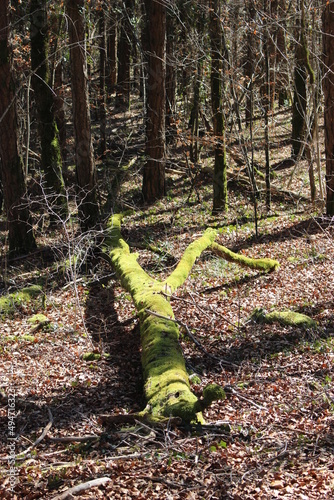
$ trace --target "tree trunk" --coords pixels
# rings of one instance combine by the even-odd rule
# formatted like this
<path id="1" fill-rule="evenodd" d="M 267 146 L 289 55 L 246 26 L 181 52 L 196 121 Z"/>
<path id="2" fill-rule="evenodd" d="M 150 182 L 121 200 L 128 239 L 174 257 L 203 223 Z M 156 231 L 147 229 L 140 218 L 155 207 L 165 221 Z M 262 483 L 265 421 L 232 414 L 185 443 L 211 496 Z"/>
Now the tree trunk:
<path id="1" fill-rule="evenodd" d="M 146 146 L 145 148 L 147 159 L 144 169 L 142 190 L 145 201 L 151 203 L 158 199 L 163 197 L 165 193 L 165 111 L 166 97 L 165 86 L 166 64 L 166 8 L 163 3 L 157 0 L 145 0 L 147 19 L 147 24 L 146 28 L 147 32 L 148 51 L 148 67 L 146 125 Z"/>
<path id="2" fill-rule="evenodd" d="M 167 19 L 166 23 L 167 27 L 166 58 L 166 140 L 168 144 L 173 143 L 176 136 L 176 129 L 173 117 L 175 111 L 176 85 L 176 71 L 175 48 L 175 18 L 174 13 L 167 12 Z"/>
<path id="3" fill-rule="evenodd" d="M 334 63 L 334 3 L 330 2 L 326 6 L 323 13 L 323 35 L 324 73 L 323 84 L 324 98 L 325 142 L 326 166 L 326 212 L 328 216 L 334 216 L 334 109 L 333 105 L 334 101 L 334 75 L 333 71 Z"/>
<path id="4" fill-rule="evenodd" d="M 15 91 L 11 68 L 11 53 L 9 45 L 9 8 L 10 4 L 9 0 L 2 0 L 0 4 L 0 91 L 1 95 L 0 102 L 0 177 L 3 187 L 3 192 L 8 228 L 9 251 L 15 253 L 21 253 L 28 252 L 36 247 L 26 197 L 26 188 L 23 170 L 23 164 L 18 152 L 17 137 L 17 121 L 15 99 Z"/>
<path id="5" fill-rule="evenodd" d="M 106 83 L 108 91 L 108 94 L 111 94 L 114 90 L 116 86 L 117 80 L 117 26 L 116 15 L 111 8 L 109 14 L 110 18 L 110 22 L 107 39 L 107 48 L 108 76 L 106 79 Z M 108 96 L 108 103 L 109 101 L 109 95 Z"/>
<path id="6" fill-rule="evenodd" d="M 32 0 L 30 7 L 30 17 L 31 25 L 30 30 L 31 48 L 32 86 L 34 90 L 34 96 L 38 114 L 38 125 L 41 144 L 41 165 L 45 178 L 45 186 L 48 204 L 50 205 L 51 211 L 50 217 L 53 222 L 57 222 L 58 218 L 65 218 L 68 212 L 62 170 L 62 164 L 57 125 L 55 117 L 54 99 L 53 95 L 48 56 L 49 36 L 49 30 L 47 16 L 47 4 L 46 0 Z"/>
<path id="7" fill-rule="evenodd" d="M 68 18 L 68 23 L 70 47 L 71 78 L 72 84 L 73 116 L 76 159 L 76 170 L 79 193 L 79 216 L 82 226 L 86 228 L 90 227 L 95 223 L 98 216 L 98 209 L 96 187 L 96 172 L 92 141 L 89 103 L 88 98 L 87 71 L 86 57 L 85 28 L 84 12 L 85 4 L 84 0 L 67 0 L 66 7 Z"/>
<path id="8" fill-rule="evenodd" d="M 59 133 L 59 142 L 61 151 L 63 166 L 66 165 L 67 157 L 66 130 L 66 120 L 64 103 L 64 99 L 65 95 L 63 81 L 63 62 L 59 61 L 55 68 L 54 86 L 55 94 L 54 98 L 55 116 L 56 121 Z M 66 166 L 65 171 L 66 173 Z"/>
<path id="9" fill-rule="evenodd" d="M 99 72 L 100 70 L 99 81 L 99 106 L 100 136 L 100 153 L 105 155 L 106 147 L 106 80 L 106 52 L 107 46 L 106 35 L 105 6 L 99 11 L 99 38 L 100 60 L 100 65 Z"/>
<path id="10" fill-rule="evenodd" d="M 209 406 L 213 401 L 224 397 L 224 391 L 219 386 L 209 386 L 203 390 L 203 399 L 198 399 L 191 390 L 183 356 L 179 343 L 179 327 L 174 318 L 173 311 L 166 295 L 170 295 L 185 282 L 195 261 L 205 249 L 211 248 L 216 253 L 231 261 L 257 269 L 272 271 L 279 266 L 278 262 L 270 259 L 252 259 L 236 254 L 214 242 L 217 233 L 211 229 L 207 229 L 203 235 L 188 246 L 176 268 L 165 281 L 161 282 L 152 278 L 140 266 L 137 261 L 138 255 L 130 253 L 129 245 L 121 238 L 121 222 L 122 216 L 116 215 L 109 220 L 107 237 L 105 243 L 105 250 L 111 258 L 112 263 L 124 287 L 131 295 L 140 318 L 142 353 L 142 363 L 144 379 L 144 389 L 147 405 L 145 409 L 139 415 L 154 421 L 164 418 L 179 417 L 185 422 L 199 421 L 203 422 L 202 410 Z"/>
<path id="11" fill-rule="evenodd" d="M 307 46 L 304 0 L 300 0 L 301 13 L 300 16 L 300 27 L 297 26 L 298 32 L 298 38 L 296 44 L 294 79 L 294 94 L 292 114 L 292 155 L 295 159 L 303 151 L 306 138 L 307 92 L 307 76 L 309 73 L 310 79 L 310 83 L 313 84 L 314 78 L 314 74 L 310 66 L 309 59 L 309 52 Z"/>
<path id="12" fill-rule="evenodd" d="M 227 170 L 225 140 L 225 129 L 224 118 L 222 108 L 222 89 L 223 67 L 222 40 L 222 31 L 220 13 L 220 4 L 219 0 L 212 0 L 210 6 L 210 29 L 211 51 L 211 95 L 213 118 L 213 131 L 215 138 L 215 156 L 213 186 L 213 208 L 212 213 L 226 212 L 228 208 L 227 196 Z"/>
<path id="13" fill-rule="evenodd" d="M 116 106 L 128 111 L 130 104 L 130 65 L 131 43 L 130 44 L 131 36 L 131 29 L 129 21 L 129 16 L 131 16 L 132 4 L 132 0 L 125 0 L 124 7 L 121 20 L 120 21 L 118 51 L 118 56 L 117 54 L 118 62 L 117 82 L 116 101 Z"/>

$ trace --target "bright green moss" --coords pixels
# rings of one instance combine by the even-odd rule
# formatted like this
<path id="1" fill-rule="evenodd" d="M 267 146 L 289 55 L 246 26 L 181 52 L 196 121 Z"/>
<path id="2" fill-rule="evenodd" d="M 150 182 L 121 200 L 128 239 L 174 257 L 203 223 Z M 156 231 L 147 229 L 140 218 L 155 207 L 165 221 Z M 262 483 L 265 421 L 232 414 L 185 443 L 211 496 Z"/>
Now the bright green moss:
<path id="1" fill-rule="evenodd" d="M 185 251 L 179 263 L 176 268 L 171 274 L 165 281 L 164 284 L 171 289 L 171 293 L 174 291 L 184 283 L 188 276 L 196 260 L 202 253 L 205 250 L 212 245 L 216 236 L 216 231 L 210 228 L 205 231 L 204 235 L 189 245 Z"/>
<path id="2" fill-rule="evenodd" d="M 216 243 L 211 244 L 211 248 L 215 253 L 229 262 L 233 262 L 246 267 L 267 272 L 271 272 L 277 270 L 280 265 L 278 261 L 268 258 L 255 259 L 244 256 L 240 254 L 235 253 L 223 246 Z"/>
<path id="3" fill-rule="evenodd" d="M 24 288 L 19 291 L 9 294 L 0 298 L 0 316 L 4 316 L 8 315 L 13 314 L 18 307 L 25 303 L 28 303 L 35 299 L 42 294 L 42 288 L 36 285 Z"/>
<path id="4" fill-rule="evenodd" d="M 270 324 L 276 322 L 289 326 L 301 327 L 306 328 L 314 328 L 318 325 L 313 319 L 306 315 L 297 312 L 291 311 L 272 311 L 268 313 L 265 312 L 264 309 L 259 308 L 254 310 L 251 316 L 253 320 L 259 323 L 264 322 Z"/>
<path id="5" fill-rule="evenodd" d="M 89 352 L 83 354 L 82 359 L 85 361 L 97 361 L 101 359 L 101 354 L 97 353 Z"/>
<path id="6" fill-rule="evenodd" d="M 293 326 L 307 328 L 314 328 L 318 325 L 313 319 L 306 315 L 297 312 L 291 311 L 273 311 L 266 314 L 264 320 L 268 323 L 279 322 L 285 325 L 289 326 Z"/>
<path id="7" fill-rule="evenodd" d="M 36 324 L 49 322 L 48 318 L 43 314 L 36 314 L 32 316 L 27 320 L 29 323 Z"/>

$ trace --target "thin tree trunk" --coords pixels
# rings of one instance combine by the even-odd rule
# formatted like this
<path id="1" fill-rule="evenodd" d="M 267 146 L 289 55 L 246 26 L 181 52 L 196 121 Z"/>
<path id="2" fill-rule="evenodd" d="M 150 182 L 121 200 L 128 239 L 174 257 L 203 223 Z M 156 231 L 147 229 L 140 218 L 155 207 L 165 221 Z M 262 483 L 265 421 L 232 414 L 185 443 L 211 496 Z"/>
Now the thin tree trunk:
<path id="1" fill-rule="evenodd" d="M 266 167 L 265 169 L 266 191 L 266 207 L 267 211 L 270 211 L 271 205 L 271 195 L 270 168 L 270 155 L 269 132 L 269 114 L 271 99 L 271 90 L 273 94 L 272 98 L 274 102 L 274 97 L 275 92 L 270 79 L 270 63 L 269 42 L 269 38 L 268 27 L 264 25 L 264 48 L 265 56 L 264 60 L 265 66 L 265 90 L 264 103 L 265 125 L 265 163 Z M 269 13 L 269 9 L 268 0 L 264 0 L 264 11 Z M 273 101 L 272 105 L 274 105 Z"/>
<path id="2" fill-rule="evenodd" d="M 111 11 L 110 14 L 110 22 L 108 35 L 107 39 L 107 43 L 108 75 L 106 79 L 106 83 L 109 95 L 115 90 L 117 81 L 117 29 L 116 14 Z"/>
<path id="3" fill-rule="evenodd" d="M 220 14 L 220 4 L 219 0 L 213 0 L 211 3 L 210 16 L 211 63 L 211 98 L 213 117 L 213 131 L 215 138 L 215 156 L 213 186 L 213 214 L 227 211 L 228 207 L 227 200 L 227 170 L 225 140 L 225 129 L 224 118 L 222 108 L 222 81 L 223 75 L 222 32 Z"/>
<path id="4" fill-rule="evenodd" d="M 146 145 L 145 149 L 147 158 L 143 174 L 143 185 L 142 189 L 144 200 L 150 203 L 164 196 L 165 192 L 165 115 L 166 95 L 165 86 L 166 64 L 166 7 L 158 0 L 145 0 L 147 21 L 148 63 L 147 98 L 146 123 Z"/>
<path id="5" fill-rule="evenodd" d="M 176 84 L 176 64 L 174 50 L 175 52 L 175 19 L 173 14 L 167 13 L 167 32 L 166 55 L 166 140 L 169 144 L 173 142 L 176 136 L 176 129 L 173 116 L 175 110 Z"/>
<path id="6" fill-rule="evenodd" d="M 120 21 L 119 35 L 118 52 L 117 56 L 118 58 L 117 86 L 116 99 L 116 106 L 125 110 L 129 109 L 130 103 L 130 66 L 131 44 L 130 40 L 131 38 L 131 31 L 129 21 L 129 16 L 131 16 L 132 0 L 125 0 L 124 4 L 124 8 L 122 12 L 122 17 Z"/>
<path id="7" fill-rule="evenodd" d="M 0 91 L 1 95 L 0 104 L 0 177 L 3 187 L 4 201 L 8 227 L 9 251 L 15 253 L 24 253 L 34 249 L 36 245 L 32 229 L 31 221 L 26 196 L 26 188 L 23 170 L 23 163 L 18 153 L 17 136 L 17 121 L 14 84 L 11 69 L 11 52 L 9 44 L 10 29 L 9 24 L 9 10 L 10 4 L 9 0 L 2 0 L 0 4 Z"/>
<path id="8" fill-rule="evenodd" d="M 82 226 L 86 228 L 91 227 L 96 221 L 99 211 L 97 202 L 96 183 L 96 172 L 92 141 L 89 103 L 88 98 L 87 71 L 86 56 L 85 33 L 85 25 L 84 12 L 85 4 L 84 0 L 67 0 L 66 5 L 67 10 L 70 48 L 71 77 L 72 87 L 73 111 L 73 116 L 75 143 L 77 180 L 79 191 L 79 215 Z"/>
<path id="9" fill-rule="evenodd" d="M 54 102 L 55 112 L 55 116 L 59 133 L 59 140 L 62 158 L 63 166 L 65 166 L 65 173 L 66 171 L 67 152 L 66 133 L 66 121 L 64 101 L 65 95 L 64 91 L 63 78 L 63 65 L 62 61 L 59 61 L 55 68 L 54 88 L 55 90 Z"/>
<path id="10" fill-rule="evenodd" d="M 60 218 L 66 217 L 67 211 L 67 199 L 65 195 L 65 188 L 62 173 L 62 164 L 57 125 L 56 124 L 54 102 L 48 57 L 49 31 L 47 16 L 47 4 L 46 0 L 31 0 L 30 15 L 31 25 L 30 29 L 31 47 L 31 64 L 33 72 L 32 83 L 39 121 L 38 125 L 41 144 L 41 165 L 45 178 L 45 186 L 48 202 L 52 209 L 51 216 L 52 221 L 55 222 Z"/>
<path id="11" fill-rule="evenodd" d="M 323 83 L 324 99 L 325 141 L 326 167 L 326 213 L 330 216 L 334 216 L 334 109 L 333 105 L 334 101 L 334 75 L 333 71 L 334 63 L 334 3 L 330 2 L 325 6 L 323 13 L 323 35 L 324 73 Z"/>
<path id="12" fill-rule="evenodd" d="M 104 154 L 106 150 L 106 52 L 107 48 L 106 37 L 106 31 L 105 12 L 103 7 L 99 14 L 99 33 L 100 65 L 99 72 L 100 70 L 99 81 L 99 104 L 100 138 L 101 142 L 100 145 L 100 150 L 101 154 Z"/>

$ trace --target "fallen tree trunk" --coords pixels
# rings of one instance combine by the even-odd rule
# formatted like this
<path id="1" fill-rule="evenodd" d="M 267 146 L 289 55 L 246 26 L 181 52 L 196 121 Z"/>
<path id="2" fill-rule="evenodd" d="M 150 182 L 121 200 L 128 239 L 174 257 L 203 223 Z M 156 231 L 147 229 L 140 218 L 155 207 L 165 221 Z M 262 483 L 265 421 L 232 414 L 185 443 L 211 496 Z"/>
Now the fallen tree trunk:
<path id="1" fill-rule="evenodd" d="M 223 389 L 215 384 L 207 386 L 203 392 L 203 396 L 200 400 L 192 393 L 183 355 L 178 341 L 179 337 L 179 325 L 174 321 L 174 314 L 166 295 L 170 295 L 185 282 L 196 260 L 204 250 L 210 248 L 222 254 L 227 253 L 229 259 L 244 265 L 252 263 L 252 267 L 262 269 L 268 271 L 278 268 L 278 262 L 270 259 L 250 259 L 233 253 L 219 245 L 213 244 L 217 233 L 212 229 L 207 229 L 202 236 L 190 244 L 185 251 L 178 265 L 166 280 L 162 281 L 155 280 L 145 272 L 137 262 L 138 255 L 130 252 L 130 248 L 121 236 L 121 225 L 122 215 L 113 215 L 109 221 L 104 251 L 108 254 L 124 288 L 131 294 L 135 306 L 139 314 L 142 351 L 142 362 L 144 381 L 144 390 L 147 406 L 139 416 L 154 421 L 172 416 L 179 417 L 185 422 L 204 422 L 202 411 L 214 401 L 225 397 Z"/>

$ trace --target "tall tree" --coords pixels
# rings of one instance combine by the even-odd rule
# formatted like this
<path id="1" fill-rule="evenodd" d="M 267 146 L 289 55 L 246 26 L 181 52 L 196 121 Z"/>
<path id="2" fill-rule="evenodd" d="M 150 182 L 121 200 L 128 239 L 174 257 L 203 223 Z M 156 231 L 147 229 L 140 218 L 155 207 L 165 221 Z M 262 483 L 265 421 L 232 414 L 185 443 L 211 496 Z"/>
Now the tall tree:
<path id="1" fill-rule="evenodd" d="M 334 2 L 332 1 L 327 3 L 324 9 L 322 18 L 323 24 L 323 38 L 324 70 L 323 87 L 325 102 L 324 109 L 325 131 L 326 175 L 326 211 L 328 216 L 334 216 L 334 109 L 333 105 L 334 101 L 334 75 L 333 71 L 334 65 Z"/>
<path id="2" fill-rule="evenodd" d="M 79 215 L 82 227 L 88 228 L 93 225 L 96 221 L 99 211 L 97 202 L 96 181 L 96 171 L 91 132 L 91 127 L 89 103 L 88 96 L 87 73 L 86 47 L 85 38 L 85 4 L 84 0 L 67 0 L 66 7 L 68 22 L 70 49 L 71 80 L 72 86 L 73 116 L 75 144 L 77 182 L 79 190 Z"/>
<path id="3" fill-rule="evenodd" d="M 297 17 L 297 39 L 295 55 L 294 84 L 294 92 L 292 112 L 292 156 L 297 157 L 303 150 L 303 143 L 306 138 L 307 90 L 307 76 L 310 75 L 310 83 L 313 84 L 314 78 L 314 74 L 310 66 L 309 57 L 309 53 L 307 45 L 305 11 L 304 0 L 298 0 L 298 5 L 300 8 L 300 19 Z"/>
<path id="4" fill-rule="evenodd" d="M 221 4 L 220 0 L 210 0 L 210 29 L 211 51 L 211 98 L 213 117 L 213 131 L 215 138 L 215 157 L 213 183 L 213 214 L 226 211 L 228 207 L 227 202 L 227 169 L 226 158 L 225 135 L 225 127 L 222 106 L 222 84 L 223 70 L 222 37 L 221 14 Z"/>
<path id="5" fill-rule="evenodd" d="M 146 35 L 148 47 L 147 84 L 146 135 L 146 148 L 145 148 L 147 159 L 144 167 L 142 192 L 146 202 L 150 203 L 164 196 L 165 192 L 165 115 L 166 95 L 165 86 L 166 64 L 166 8 L 164 2 L 157 0 L 145 0 L 146 13 L 147 15 Z"/>
<path id="6" fill-rule="evenodd" d="M 31 65 L 33 73 L 32 79 L 32 83 L 38 115 L 39 132 L 41 144 L 41 164 L 45 179 L 45 186 L 48 197 L 48 202 L 52 205 L 52 209 L 56 216 L 51 218 L 53 219 L 67 215 L 67 200 L 65 194 L 65 189 L 62 172 L 62 164 L 57 125 L 55 115 L 54 97 L 53 95 L 48 56 L 49 40 L 49 30 L 47 14 L 47 0 L 31 0 L 30 11 L 30 16 L 31 26 L 30 30 L 31 46 Z"/>
<path id="7" fill-rule="evenodd" d="M 15 101 L 15 91 L 11 68 L 11 51 L 9 41 L 10 30 L 9 23 L 9 14 L 10 0 L 1 0 L 0 5 L 0 105 L 0 178 L 3 184 L 4 203 L 7 217 L 9 248 L 10 252 L 21 253 L 30 251 L 36 246 L 31 224 L 29 211 L 25 197 L 26 189 L 22 161 L 19 155 L 17 141 L 17 131 L 16 127 L 17 121 Z"/>
<path id="8" fill-rule="evenodd" d="M 101 140 L 100 151 L 103 155 L 106 150 L 106 56 L 107 46 L 106 31 L 105 6 L 103 2 L 99 11 L 99 44 L 100 58 L 100 62 L 99 93 L 99 109 L 100 131 Z"/>
<path id="9" fill-rule="evenodd" d="M 119 35 L 118 52 L 117 56 L 118 60 L 117 85 L 116 98 L 116 106 L 120 107 L 124 109 L 128 109 L 130 104 L 130 66 L 131 44 L 131 36 L 132 38 L 130 20 L 131 12 L 133 7 L 132 0 L 124 0 L 123 4 L 122 15 L 120 22 Z"/>

